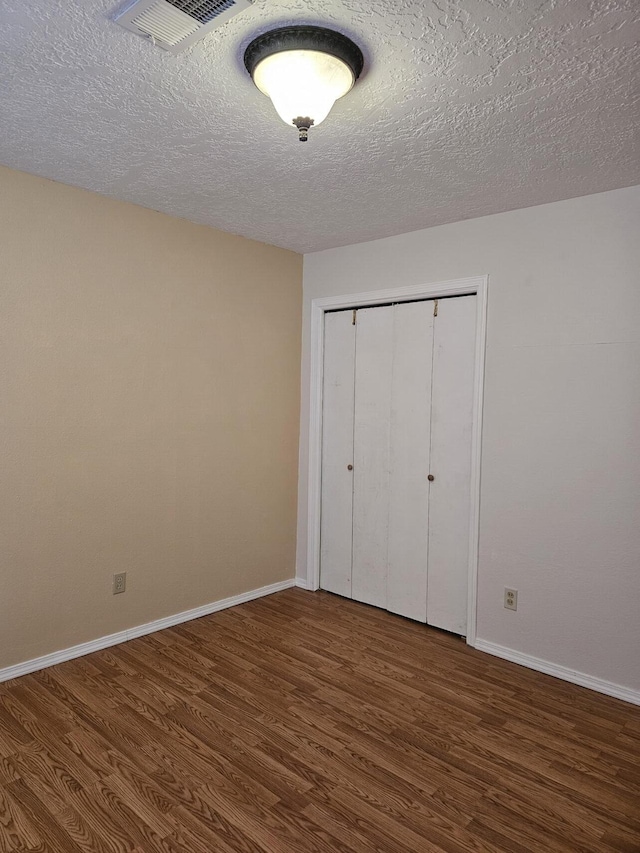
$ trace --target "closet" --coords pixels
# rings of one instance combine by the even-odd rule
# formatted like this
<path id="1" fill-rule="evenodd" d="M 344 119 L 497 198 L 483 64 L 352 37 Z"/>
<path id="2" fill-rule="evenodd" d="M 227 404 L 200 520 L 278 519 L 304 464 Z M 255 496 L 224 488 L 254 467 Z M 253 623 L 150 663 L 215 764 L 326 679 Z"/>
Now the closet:
<path id="1" fill-rule="evenodd" d="M 320 588 L 462 635 L 466 634 L 472 427 L 476 322 L 476 297 L 472 295 L 331 312 L 325 315 L 323 394 Z"/>

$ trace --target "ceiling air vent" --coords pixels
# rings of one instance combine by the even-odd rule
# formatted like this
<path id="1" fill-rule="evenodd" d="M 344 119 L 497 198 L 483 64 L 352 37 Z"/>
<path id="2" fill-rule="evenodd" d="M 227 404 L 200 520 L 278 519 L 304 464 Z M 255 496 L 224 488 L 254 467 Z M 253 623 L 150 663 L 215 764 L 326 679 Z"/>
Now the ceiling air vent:
<path id="1" fill-rule="evenodd" d="M 181 51 L 202 38 L 210 31 L 220 26 L 230 18 L 249 7 L 254 0 L 137 0 L 122 13 L 116 16 L 115 21 L 128 30 L 151 40 L 160 47 L 174 53 Z"/>

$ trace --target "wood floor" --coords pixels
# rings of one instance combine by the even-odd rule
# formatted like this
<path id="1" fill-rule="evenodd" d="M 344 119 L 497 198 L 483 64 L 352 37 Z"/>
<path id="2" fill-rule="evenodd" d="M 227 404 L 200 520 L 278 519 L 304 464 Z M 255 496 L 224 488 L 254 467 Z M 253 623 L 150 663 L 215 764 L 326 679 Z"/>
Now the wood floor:
<path id="1" fill-rule="evenodd" d="M 345 851 L 526 853 L 640 851 L 640 709 L 471 650 L 460 639 L 328 594 L 289 590 L 0 685 L 0 851 L 192 853 Z"/>

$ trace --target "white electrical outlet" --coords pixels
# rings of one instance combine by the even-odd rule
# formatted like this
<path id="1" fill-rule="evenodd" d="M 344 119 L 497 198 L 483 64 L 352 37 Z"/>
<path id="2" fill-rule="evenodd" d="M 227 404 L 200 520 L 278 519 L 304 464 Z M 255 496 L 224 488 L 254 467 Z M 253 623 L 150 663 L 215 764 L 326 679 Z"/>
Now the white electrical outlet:
<path id="1" fill-rule="evenodd" d="M 121 572 L 113 575 L 113 579 L 112 592 L 114 595 L 117 594 L 124 593 L 126 589 L 126 572 Z"/>
<path id="2" fill-rule="evenodd" d="M 505 588 L 504 591 L 504 608 L 509 609 L 515 611 L 517 610 L 517 605 L 518 591 L 513 589 Z"/>

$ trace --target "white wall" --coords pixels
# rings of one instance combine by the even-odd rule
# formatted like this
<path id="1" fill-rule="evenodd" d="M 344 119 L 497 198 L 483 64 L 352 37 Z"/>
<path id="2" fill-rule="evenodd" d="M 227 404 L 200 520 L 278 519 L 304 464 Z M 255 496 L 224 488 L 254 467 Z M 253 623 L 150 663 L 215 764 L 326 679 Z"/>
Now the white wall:
<path id="1" fill-rule="evenodd" d="M 640 687 L 640 186 L 434 228 L 305 256 L 301 449 L 298 546 L 298 577 L 306 577 L 306 510 L 309 392 L 309 317 L 312 298 L 489 274 L 489 296 L 482 465 L 478 616 L 478 638 L 635 690 Z M 518 612 L 503 609 L 503 587 L 519 589 Z"/>

